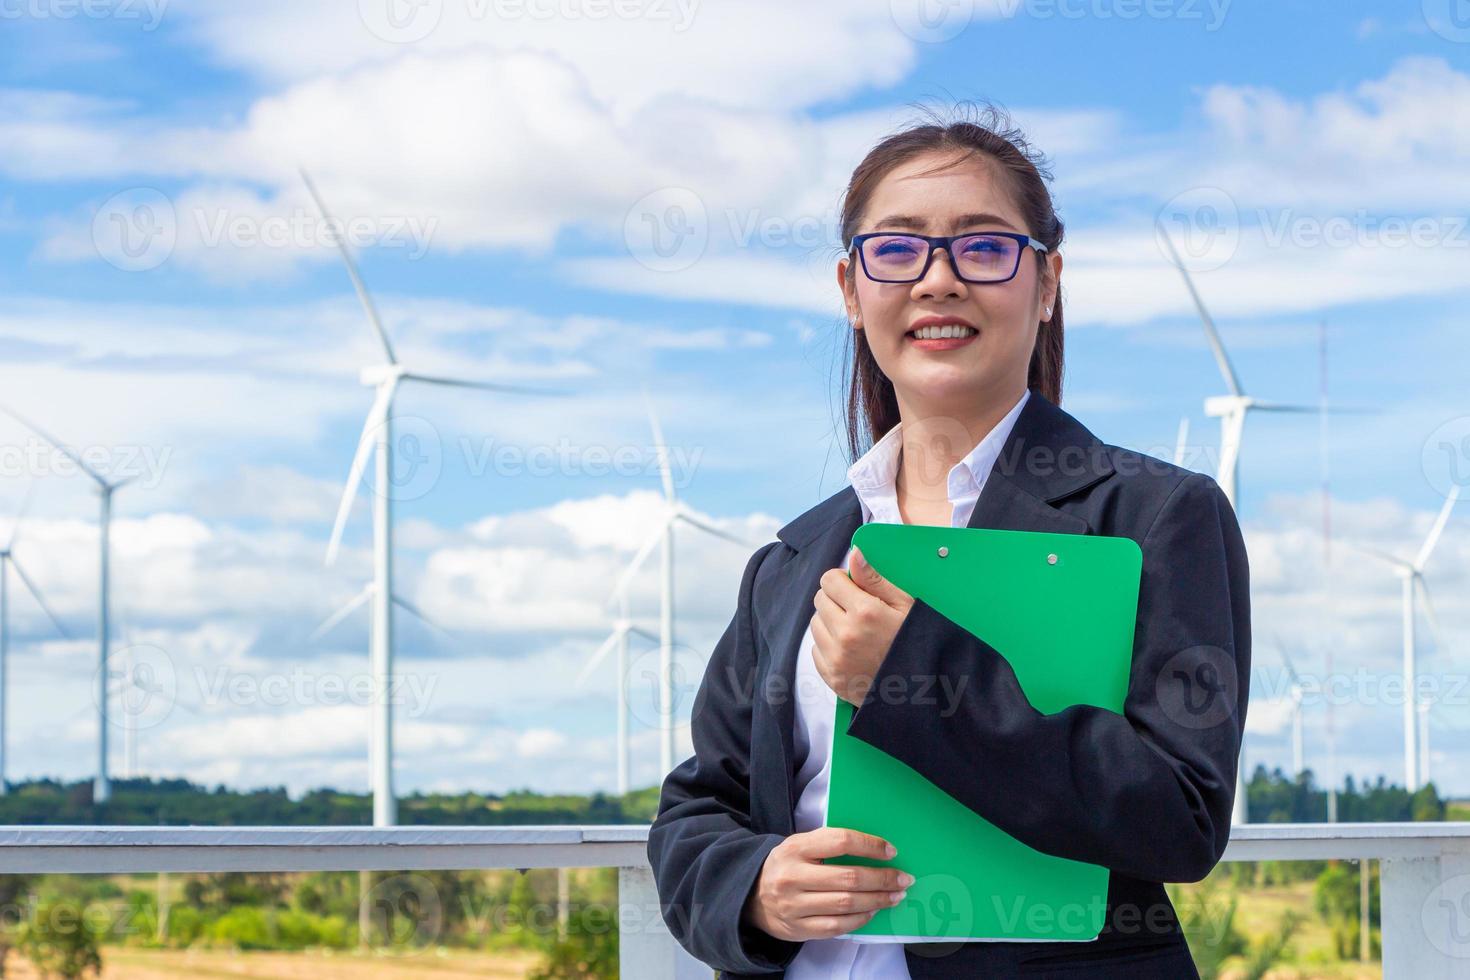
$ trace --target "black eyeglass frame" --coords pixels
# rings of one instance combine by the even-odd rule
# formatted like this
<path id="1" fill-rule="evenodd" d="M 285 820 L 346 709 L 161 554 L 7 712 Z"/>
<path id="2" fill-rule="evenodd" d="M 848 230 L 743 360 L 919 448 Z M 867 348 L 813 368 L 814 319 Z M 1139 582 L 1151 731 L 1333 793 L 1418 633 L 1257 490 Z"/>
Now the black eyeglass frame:
<path id="1" fill-rule="evenodd" d="M 947 236 L 932 236 L 900 231 L 878 231 L 853 236 L 848 251 L 856 248 L 865 275 L 872 281 L 887 283 L 911 283 L 920 281 L 927 275 L 937 248 L 944 248 L 950 257 L 950 263 L 956 277 L 966 282 L 986 285 L 1003 283 L 1014 279 L 1019 270 L 1021 258 L 1027 246 L 1035 249 L 1039 255 L 1050 251 L 1045 244 L 1028 235 L 1018 233 L 999 231 L 968 232 Z M 1014 240 L 1021 246 L 1016 253 L 1016 262 L 1009 275 L 1002 279 L 972 279 L 962 274 L 953 258 L 953 243 L 960 240 L 975 237 L 1002 237 Z M 861 245 L 869 239 L 895 236 L 921 240 L 927 243 L 928 249 L 924 264 L 915 277 L 902 279 L 883 279 L 873 276 L 867 269 L 865 251 Z"/>

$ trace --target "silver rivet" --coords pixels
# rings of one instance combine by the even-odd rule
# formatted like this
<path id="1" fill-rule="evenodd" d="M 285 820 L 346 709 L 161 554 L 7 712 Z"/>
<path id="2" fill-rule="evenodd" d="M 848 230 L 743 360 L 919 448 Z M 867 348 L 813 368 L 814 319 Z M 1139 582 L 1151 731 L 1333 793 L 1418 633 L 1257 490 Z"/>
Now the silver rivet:
<path id="1" fill-rule="evenodd" d="M 938 547 L 938 556 L 942 558 L 947 557 L 948 553 L 948 548 L 944 546 Z"/>
<path id="2" fill-rule="evenodd" d="M 1056 554 L 1052 553 L 1047 555 L 1047 560 L 1049 564 L 1054 565 L 1057 563 L 1058 557 Z"/>

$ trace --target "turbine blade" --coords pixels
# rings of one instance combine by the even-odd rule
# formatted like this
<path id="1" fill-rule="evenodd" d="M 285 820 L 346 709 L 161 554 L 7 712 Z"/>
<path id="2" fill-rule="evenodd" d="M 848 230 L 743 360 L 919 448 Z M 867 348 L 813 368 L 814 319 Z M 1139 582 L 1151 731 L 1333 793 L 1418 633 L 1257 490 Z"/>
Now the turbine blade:
<path id="1" fill-rule="evenodd" d="M 616 645 L 620 638 L 625 632 L 622 628 L 617 628 L 609 635 L 588 660 L 575 679 L 575 686 L 581 687 L 596 667 Z"/>
<path id="2" fill-rule="evenodd" d="M 329 543 L 325 563 L 330 566 L 335 562 L 345 524 L 364 472 L 368 458 L 375 449 L 377 428 L 384 423 L 396 386 L 396 379 L 380 386 L 365 423 L 349 472 Z M 379 492 L 386 492 L 386 488 L 379 488 Z"/>
<path id="3" fill-rule="evenodd" d="M 1286 647 L 1279 634 L 1275 634 L 1275 643 L 1279 654 L 1288 671 L 1289 675 L 1295 684 L 1300 684 L 1300 678 L 1286 650 Z"/>
<path id="4" fill-rule="evenodd" d="M 1428 535 L 1412 563 L 1417 572 L 1421 570 L 1436 546 L 1448 521 L 1450 514 L 1459 496 L 1460 486 L 1456 483 L 1451 489 Z"/>
<path id="5" fill-rule="evenodd" d="M 453 633 L 445 627 L 439 624 L 411 602 L 395 594 L 392 599 L 395 604 L 403 608 L 430 627 L 447 637 L 452 637 Z"/>
<path id="6" fill-rule="evenodd" d="M 737 536 L 724 531 L 695 516 L 681 505 L 678 511 L 679 518 L 713 535 L 743 547 L 754 547 L 747 542 Z"/>
<path id="7" fill-rule="evenodd" d="M 25 491 L 15 513 L 10 529 L 9 539 L 1 551 L 12 551 L 19 538 L 20 528 L 28 512 L 33 496 L 35 477 L 33 473 L 28 479 Z"/>
<path id="8" fill-rule="evenodd" d="M 382 323 L 374 303 L 365 286 L 348 248 L 344 236 L 334 235 L 339 252 L 344 262 L 356 293 L 383 348 L 387 360 L 391 365 L 397 362 L 390 340 Z M 301 168 L 299 172 L 324 221 L 330 225 L 334 221 L 318 192 L 313 181 L 305 169 Z"/>
<path id="9" fill-rule="evenodd" d="M 564 396 L 568 392 L 555 390 L 504 384 L 494 382 L 460 379 L 409 372 L 402 374 L 403 379 L 438 385 L 469 388 L 519 394 Z"/>
<path id="10" fill-rule="evenodd" d="M 1321 405 L 1312 406 L 1258 401 L 1252 400 L 1248 408 L 1253 411 L 1257 410 L 1277 412 L 1300 413 L 1320 413 Z M 1335 415 L 1343 409 L 1335 408 L 1329 411 Z"/>
<path id="11" fill-rule="evenodd" d="M 50 444 L 56 450 L 68 458 L 103 487 L 107 487 L 107 482 L 103 476 L 91 467 L 86 464 L 78 454 L 62 444 L 54 437 L 26 417 L 5 405 L 0 403 L 0 411 L 9 416 Z"/>
<path id="12" fill-rule="evenodd" d="M 323 636 L 354 611 L 366 602 L 374 592 L 374 586 L 369 582 L 359 593 L 321 623 L 310 635 L 309 639 L 313 642 Z"/>
<path id="13" fill-rule="evenodd" d="M 668 526 L 672 519 L 672 515 L 662 522 L 655 534 L 650 537 L 640 549 L 621 575 L 607 602 L 609 606 L 619 595 L 624 594 L 641 565 L 658 545 L 662 540 Z"/>
<path id="14" fill-rule="evenodd" d="M 1194 285 L 1192 278 L 1180 258 L 1168 232 L 1160 223 L 1156 221 L 1156 228 L 1166 244 L 1173 263 L 1183 276 L 1186 286 L 1205 328 L 1207 339 L 1221 374 L 1229 389 L 1230 395 L 1241 396 L 1243 392 L 1237 376 L 1213 321 Z"/>
<path id="15" fill-rule="evenodd" d="M 10 561 L 17 574 L 32 596 L 63 638 L 71 639 L 70 635 L 45 601 L 39 590 L 14 555 L 10 555 Z"/>
<path id="16" fill-rule="evenodd" d="M 661 479 L 666 500 L 671 501 L 675 498 L 671 472 L 669 466 L 668 453 L 657 415 L 655 411 L 646 385 L 643 388 L 643 396 L 655 444 Z"/>
<path id="17" fill-rule="evenodd" d="M 1422 575 L 1418 575 L 1418 594 L 1422 597 L 1425 613 L 1437 649 L 1443 647 L 1442 631 L 1436 611 L 1429 592 L 1427 584 Z"/>
<path id="18" fill-rule="evenodd" d="M 630 626 L 628 632 L 638 635 L 653 642 L 657 643 L 661 642 L 661 637 L 654 633 L 641 627 L 635 626 Z"/>
<path id="19" fill-rule="evenodd" d="M 1400 568 L 1413 569 L 1410 563 L 1396 556 L 1376 548 L 1358 543 L 1349 540 L 1342 542 L 1354 549 L 1382 560 Z"/>

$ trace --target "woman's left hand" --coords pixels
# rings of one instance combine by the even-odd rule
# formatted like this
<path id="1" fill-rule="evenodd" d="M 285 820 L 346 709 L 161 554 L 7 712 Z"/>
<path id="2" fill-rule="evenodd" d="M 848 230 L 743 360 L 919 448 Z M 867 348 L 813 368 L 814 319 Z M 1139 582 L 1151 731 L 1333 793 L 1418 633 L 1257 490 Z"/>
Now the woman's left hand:
<path id="1" fill-rule="evenodd" d="M 863 559 L 860 551 L 854 547 L 849 562 L 851 576 L 841 568 L 828 569 L 820 579 L 821 588 L 814 596 L 815 614 L 811 623 L 814 643 L 813 656 L 818 673 L 839 697 L 855 705 L 860 705 L 872 684 L 873 679 L 914 601 L 913 597 L 888 581 Z"/>

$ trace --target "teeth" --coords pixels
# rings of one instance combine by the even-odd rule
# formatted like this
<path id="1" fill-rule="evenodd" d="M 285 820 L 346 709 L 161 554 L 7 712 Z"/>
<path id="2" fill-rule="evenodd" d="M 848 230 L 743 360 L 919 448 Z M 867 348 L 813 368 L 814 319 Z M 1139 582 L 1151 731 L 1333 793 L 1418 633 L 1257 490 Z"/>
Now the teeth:
<path id="1" fill-rule="evenodd" d="M 977 332 L 974 328 L 953 324 L 935 326 L 925 326 L 914 331 L 914 336 L 918 339 L 935 339 L 956 338 L 969 336 Z"/>

